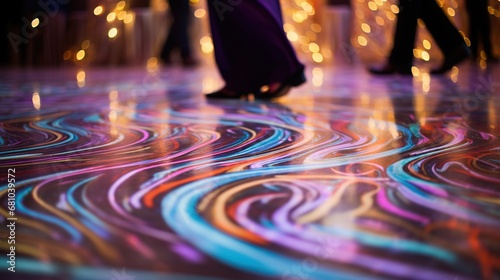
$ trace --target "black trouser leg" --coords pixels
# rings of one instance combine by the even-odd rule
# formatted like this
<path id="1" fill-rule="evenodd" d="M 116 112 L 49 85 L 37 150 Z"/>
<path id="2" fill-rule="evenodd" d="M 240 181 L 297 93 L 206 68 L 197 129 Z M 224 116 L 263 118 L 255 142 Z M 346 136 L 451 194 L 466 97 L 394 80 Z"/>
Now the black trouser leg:
<path id="1" fill-rule="evenodd" d="M 417 20 L 420 13 L 421 5 L 422 0 L 400 0 L 394 39 L 394 43 L 393 48 L 389 57 L 389 62 L 396 65 L 407 66 L 412 64 L 413 58 L 413 51 L 416 33 Z"/>
<path id="2" fill-rule="evenodd" d="M 435 0 L 422 0 L 422 8 L 420 17 L 425 23 L 427 28 L 444 54 L 445 56 L 465 44 L 464 40 L 460 34 L 457 29 L 448 18 L 443 11 L 439 6 Z"/>
<path id="3" fill-rule="evenodd" d="M 188 30 L 190 19 L 190 12 L 189 1 L 185 0 L 169 0 L 169 4 L 170 10 L 173 20 L 172 24 L 169 30 L 168 36 L 162 50 L 161 58 L 168 59 L 172 50 L 176 49 L 180 49 L 181 55 L 184 59 L 191 56 L 191 50 L 188 32 Z"/>

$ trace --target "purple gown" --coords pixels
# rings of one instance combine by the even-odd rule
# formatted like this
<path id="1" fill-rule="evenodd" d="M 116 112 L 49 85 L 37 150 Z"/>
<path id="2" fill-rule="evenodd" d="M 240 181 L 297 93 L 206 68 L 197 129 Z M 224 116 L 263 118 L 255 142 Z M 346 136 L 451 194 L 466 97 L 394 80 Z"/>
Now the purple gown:
<path id="1" fill-rule="evenodd" d="M 214 45 L 216 62 L 222 77 L 226 83 L 226 89 L 237 92 L 248 92 L 258 89 L 262 86 L 285 81 L 293 75 L 303 71 L 304 67 L 298 60 L 294 50 L 287 38 L 283 29 L 283 22 L 279 0 L 208 0 L 208 5 L 212 35 Z"/>

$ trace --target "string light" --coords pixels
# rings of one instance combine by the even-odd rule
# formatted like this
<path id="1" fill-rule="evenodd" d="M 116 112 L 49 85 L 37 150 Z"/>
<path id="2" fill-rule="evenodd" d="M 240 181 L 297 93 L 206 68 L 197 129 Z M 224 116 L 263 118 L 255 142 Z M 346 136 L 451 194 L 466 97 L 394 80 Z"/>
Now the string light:
<path id="1" fill-rule="evenodd" d="M 111 28 L 108 33 L 108 37 L 111 38 L 115 38 L 117 36 L 118 32 L 117 28 Z"/>
<path id="2" fill-rule="evenodd" d="M 206 14 L 206 13 L 205 9 L 197 9 L 196 11 L 195 9 L 194 16 L 197 18 L 203 18 Z"/>
<path id="3" fill-rule="evenodd" d="M 110 22 L 114 21 L 116 18 L 116 13 L 114 12 L 112 12 L 108 14 L 106 18 L 107 21 Z"/>
<path id="4" fill-rule="evenodd" d="M 98 6 L 94 8 L 94 15 L 96 15 L 97 16 L 102 14 L 103 12 L 104 11 L 102 6 Z"/>
<path id="5" fill-rule="evenodd" d="M 35 28 L 39 25 L 40 21 L 38 18 L 36 18 L 32 20 L 31 24 L 32 28 Z"/>
<path id="6" fill-rule="evenodd" d="M 431 44 L 430 41 L 429 41 L 425 39 L 423 41 L 423 45 L 425 49 L 429 50 L 431 48 Z"/>
<path id="7" fill-rule="evenodd" d="M 120 11 L 117 16 L 118 20 L 124 20 L 127 14 L 127 12 L 125 11 Z"/>
<path id="8" fill-rule="evenodd" d="M 134 18 L 134 15 L 131 13 L 127 13 L 127 14 L 124 19 L 123 21 L 125 24 L 129 24 L 133 22 Z"/>
<path id="9" fill-rule="evenodd" d="M 371 30 L 370 26 L 366 23 L 362 23 L 361 28 L 365 33 L 370 33 L 371 31 Z"/>
<path id="10" fill-rule="evenodd" d="M 358 36 L 358 43 L 362 46 L 366 46 L 368 43 L 367 39 L 363 36 Z"/>
<path id="11" fill-rule="evenodd" d="M 72 52 L 69 50 L 68 50 L 64 52 L 63 57 L 64 60 L 69 60 L 71 58 Z"/>
<path id="12" fill-rule="evenodd" d="M 123 10 L 125 8 L 126 4 L 126 3 L 125 1 L 121 1 L 116 4 L 116 9 L 119 10 Z"/>
<path id="13" fill-rule="evenodd" d="M 85 83 L 86 75 L 85 71 L 79 71 L 76 76 L 77 82 L 77 84 L 80 88 L 85 86 Z"/>
<path id="14" fill-rule="evenodd" d="M 291 31 L 287 33 L 287 38 L 291 41 L 297 41 L 299 37 L 297 33 L 293 31 Z"/>
<path id="15" fill-rule="evenodd" d="M 386 54 L 392 35 L 391 31 L 400 10 L 395 1 L 379 0 L 352 0 L 355 24 L 354 33 L 351 39 L 352 45 L 357 48 L 362 48 L 371 45 L 362 52 L 380 55 Z M 316 13 L 317 1 L 311 0 L 295 0 L 282 2 L 282 9 L 285 22 L 283 28 L 287 37 L 297 49 L 307 55 L 313 62 L 320 63 L 332 57 L 332 50 L 327 49 L 328 45 L 320 44 L 324 28 L 318 21 Z M 129 0 L 114 0 L 115 5 L 103 4 L 95 6 L 92 11 L 95 16 L 105 16 L 107 22 L 109 22 L 107 34 L 110 39 L 116 38 L 120 32 L 125 32 L 126 25 L 134 22 L 135 16 L 133 12 L 129 10 Z M 426 61 L 442 55 L 433 55 L 439 50 L 432 48 L 429 32 L 419 32 L 417 40 L 422 44 L 417 44 L 414 54 L 416 58 Z M 90 40 L 83 40 L 80 46 L 76 45 L 65 51 L 62 56 L 67 61 L 73 59 L 73 63 L 89 57 Z M 454 0 L 436 0 L 447 15 L 454 21 L 462 17 L 460 6 L 464 4 L 460 1 Z M 207 15 L 206 6 L 200 6 L 201 0 L 189 0 L 190 4 L 193 8 L 193 14 L 195 18 L 205 20 Z M 200 39 L 200 50 L 205 54 L 212 54 L 214 46 L 208 33 Z M 156 11 L 166 10 L 165 1 L 153 1 L 152 8 Z M 488 14 L 500 18 L 500 11 L 497 6 L 489 4 L 488 9 Z M 40 26 L 40 19 L 34 18 L 31 23 L 33 28 Z M 461 33 L 466 43 L 470 46 L 470 40 L 462 31 Z M 426 27 L 420 19 L 418 23 L 420 28 Z M 123 21 L 124 25 L 116 21 Z M 415 71 L 419 71 L 418 67 Z"/>
<path id="16" fill-rule="evenodd" d="M 40 110 L 41 105 L 41 101 L 39 93 L 35 91 L 32 96 L 32 101 L 33 105 L 36 110 Z"/>
<path id="17" fill-rule="evenodd" d="M 84 50 L 89 48 L 90 46 L 90 41 L 88 40 L 84 40 L 81 45 L 82 49 Z"/>
<path id="18" fill-rule="evenodd" d="M 83 50 L 79 50 L 77 53 L 76 58 L 77 60 L 81 60 L 84 59 L 85 55 L 85 51 Z"/>

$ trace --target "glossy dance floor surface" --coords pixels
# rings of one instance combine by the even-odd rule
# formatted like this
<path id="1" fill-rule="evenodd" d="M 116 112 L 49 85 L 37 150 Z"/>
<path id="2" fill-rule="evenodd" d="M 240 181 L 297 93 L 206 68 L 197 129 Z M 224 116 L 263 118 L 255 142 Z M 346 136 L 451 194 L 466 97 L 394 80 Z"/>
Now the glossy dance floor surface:
<path id="1" fill-rule="evenodd" d="M 75 70 L 1 70 L 0 161 L 1 170 L 0 195 L 2 223 L 0 248 L 3 261 L 10 250 L 7 244 L 8 168 L 15 168 L 16 273 L 7 272 L 6 262 L 2 261 L 1 279 L 443 279 L 498 279 L 500 275 L 500 72 L 498 65 L 483 72 L 466 64 L 458 73 L 437 78 L 422 74 L 415 78 L 370 76 L 360 67 L 308 69 L 309 83 L 277 102 L 218 101 L 207 102 L 200 93 L 218 88 L 221 83 L 215 70 L 209 67 L 190 71 L 175 69 L 151 73 L 137 69 L 88 70 L 83 74 Z"/>

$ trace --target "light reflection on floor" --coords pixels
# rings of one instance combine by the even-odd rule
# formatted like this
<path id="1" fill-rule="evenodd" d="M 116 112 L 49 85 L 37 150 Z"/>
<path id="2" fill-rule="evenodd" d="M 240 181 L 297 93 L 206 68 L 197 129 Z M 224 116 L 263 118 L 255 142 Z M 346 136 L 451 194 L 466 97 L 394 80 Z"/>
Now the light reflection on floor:
<path id="1" fill-rule="evenodd" d="M 499 140 L 500 92 L 500 69 L 497 65 L 484 72 L 466 64 L 458 73 L 438 78 L 422 74 L 415 78 L 370 76 L 359 66 L 320 68 L 308 67 L 309 83 L 277 102 L 206 101 L 201 93 L 217 89 L 221 83 L 214 68 L 207 67 L 196 70 L 168 69 L 150 73 L 139 69 L 87 70 L 83 73 L 75 70 L 2 70 L 0 88 L 0 165 L 4 173 L 15 167 L 17 208 L 16 246 L 17 276 L 30 279 L 36 274 L 51 279 L 213 279 L 408 279 L 491 279 L 500 277 L 500 144 Z M 0 182 L 1 217 L 7 217 L 7 181 Z M 0 242 L 1 254 L 9 253 L 6 242 Z M 8 235 L 6 228 L 1 227 L 2 240 Z"/>

